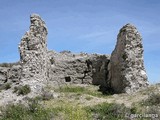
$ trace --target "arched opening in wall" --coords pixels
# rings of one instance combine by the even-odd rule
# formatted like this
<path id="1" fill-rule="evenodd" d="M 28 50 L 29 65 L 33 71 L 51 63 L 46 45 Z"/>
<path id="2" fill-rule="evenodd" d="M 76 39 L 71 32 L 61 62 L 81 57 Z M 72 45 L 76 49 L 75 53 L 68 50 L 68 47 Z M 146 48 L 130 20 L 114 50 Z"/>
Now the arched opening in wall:
<path id="1" fill-rule="evenodd" d="M 71 82 L 71 80 L 70 76 L 66 76 L 68 77 L 65 77 L 65 82 Z"/>

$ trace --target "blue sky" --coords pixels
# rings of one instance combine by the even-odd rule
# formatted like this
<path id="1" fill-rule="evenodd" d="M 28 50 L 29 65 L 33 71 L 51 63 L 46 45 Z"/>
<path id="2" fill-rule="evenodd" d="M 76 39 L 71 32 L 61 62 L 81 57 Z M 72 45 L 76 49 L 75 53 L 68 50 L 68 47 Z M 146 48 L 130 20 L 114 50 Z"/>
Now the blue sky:
<path id="1" fill-rule="evenodd" d="M 111 54 L 111 53 L 115 46 L 118 32 L 121 27 L 127 23 L 131 23 L 135 25 L 138 29 L 142 36 L 144 45 L 144 55 L 145 65 L 150 82 L 153 83 L 160 82 L 160 61 L 160 55 L 159 57 L 160 47 L 160 1 L 158 0 L 0 0 L 0 63 L 5 62 L 14 62 L 19 60 L 18 44 L 19 44 L 21 39 L 24 34 L 29 28 L 30 23 L 29 18 L 30 14 L 34 13 L 38 13 L 45 21 L 47 25 L 49 33 L 48 34 L 48 49 L 51 50 L 61 51 L 64 50 L 69 50 L 76 53 L 81 52 L 94 53 Z"/>

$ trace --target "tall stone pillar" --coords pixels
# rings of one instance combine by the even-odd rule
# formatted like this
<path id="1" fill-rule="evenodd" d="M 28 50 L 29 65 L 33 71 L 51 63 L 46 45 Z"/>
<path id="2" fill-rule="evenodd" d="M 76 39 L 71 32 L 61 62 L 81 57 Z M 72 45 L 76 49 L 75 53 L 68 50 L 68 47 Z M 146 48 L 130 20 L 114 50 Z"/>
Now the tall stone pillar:
<path id="1" fill-rule="evenodd" d="M 22 83 L 30 85 L 32 89 L 37 89 L 38 87 L 40 88 L 47 80 L 47 60 L 48 62 L 47 55 L 47 28 L 44 21 L 42 20 L 40 16 L 36 14 L 32 14 L 30 17 L 30 23 L 31 21 L 30 29 L 22 38 L 19 47 L 20 55 L 20 59 L 22 67 L 22 71 L 21 78 Z"/>
<path id="2" fill-rule="evenodd" d="M 144 87 L 148 85 L 147 76 L 144 66 L 143 55 L 143 50 L 142 39 L 139 32 L 137 30 L 134 26 L 130 24 L 127 24 L 121 28 L 117 38 L 117 41 L 116 46 L 114 50 L 111 55 L 110 65 L 109 70 L 109 80 L 111 87 L 112 89 L 113 87 L 114 92 L 119 93 L 127 92 L 128 93 L 136 91 L 141 87 Z"/>

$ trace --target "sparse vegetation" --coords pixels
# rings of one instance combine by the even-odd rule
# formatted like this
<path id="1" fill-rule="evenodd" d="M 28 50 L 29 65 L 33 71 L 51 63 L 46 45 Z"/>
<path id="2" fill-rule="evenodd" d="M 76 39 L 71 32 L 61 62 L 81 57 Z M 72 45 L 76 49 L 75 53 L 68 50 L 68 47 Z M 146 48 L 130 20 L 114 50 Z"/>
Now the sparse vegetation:
<path id="1" fill-rule="evenodd" d="M 53 117 L 50 110 L 48 109 L 43 108 L 36 100 L 30 100 L 29 103 L 28 107 L 21 104 L 15 105 L 9 105 L 5 107 L 1 108 L 2 114 L 1 118 L 0 119 L 3 120 L 51 120 L 52 116 Z"/>
<path id="2" fill-rule="evenodd" d="M 106 95 L 105 95 L 101 92 L 97 90 L 93 90 L 89 88 L 91 87 L 87 87 L 75 86 L 66 86 L 62 87 L 56 90 L 58 92 L 62 92 L 67 93 L 65 92 L 70 93 L 79 93 L 80 94 L 81 93 L 90 95 L 95 96 L 102 97 L 106 97 Z"/>
<path id="3" fill-rule="evenodd" d="M 10 63 L 2 63 L 1 62 L 0 67 L 11 67 Z"/>
<path id="4" fill-rule="evenodd" d="M 90 96 L 85 97 L 86 100 L 91 100 L 93 98 Z"/>
<path id="5" fill-rule="evenodd" d="M 0 86 L 0 91 L 3 90 L 7 90 L 11 88 L 11 83 L 6 83 Z"/>
<path id="6" fill-rule="evenodd" d="M 142 101 L 138 104 L 140 104 L 138 108 L 139 110 L 140 111 L 145 113 L 158 115 L 158 118 L 160 118 L 160 94 L 158 93 L 150 93 L 149 97 L 145 100 Z"/>
<path id="7" fill-rule="evenodd" d="M 93 115 L 92 116 L 92 117 L 99 120 L 116 120 L 123 119 L 125 118 L 125 114 L 131 114 L 131 110 L 128 108 L 124 106 L 126 105 L 122 104 L 123 105 L 117 104 L 115 104 L 111 103 L 113 104 L 105 103 L 101 103 L 103 104 L 99 104 L 95 106 L 90 107 L 86 107 L 87 112 Z"/>
<path id="8" fill-rule="evenodd" d="M 57 120 L 61 119 L 64 120 L 92 120 L 91 118 L 91 114 L 89 113 L 83 108 L 79 106 L 73 106 L 69 104 L 66 104 L 59 107 L 53 108 L 52 107 L 52 112 L 55 113 L 56 117 Z"/>
<path id="9" fill-rule="evenodd" d="M 14 87 L 14 89 L 13 93 L 17 93 L 19 95 L 25 95 L 31 92 L 30 86 L 29 85 L 26 85 L 22 86 Z"/>
<path id="10" fill-rule="evenodd" d="M 19 89 L 19 87 L 15 86 L 13 92 L 14 93 L 16 93 Z"/>
<path id="11" fill-rule="evenodd" d="M 159 93 L 155 94 L 156 93 L 152 93 L 148 98 L 148 99 L 144 101 L 144 104 L 150 106 L 155 105 L 159 105 L 160 107 L 160 94 Z"/>
<path id="12" fill-rule="evenodd" d="M 4 84 L 4 89 L 6 90 L 11 88 L 11 83 L 8 83 Z"/>
<path id="13" fill-rule="evenodd" d="M 74 86 L 66 86 L 61 88 L 57 91 L 62 92 L 70 92 L 77 93 L 81 93 L 85 91 L 85 88 L 84 87 L 76 86 L 78 87 Z"/>

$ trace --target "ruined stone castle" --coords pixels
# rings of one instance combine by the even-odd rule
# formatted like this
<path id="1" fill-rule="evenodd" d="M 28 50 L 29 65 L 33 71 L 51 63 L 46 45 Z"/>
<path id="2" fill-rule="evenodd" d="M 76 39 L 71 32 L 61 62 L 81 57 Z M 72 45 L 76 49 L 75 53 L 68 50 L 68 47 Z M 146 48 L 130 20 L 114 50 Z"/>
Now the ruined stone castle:
<path id="1" fill-rule="evenodd" d="M 59 52 L 51 51 L 47 49 L 47 28 L 45 23 L 38 14 L 33 14 L 30 18 L 31 23 L 29 31 L 23 36 L 19 45 L 20 61 L 15 64 L 11 64 L 10 66 L 0 66 L 0 84 L 7 82 L 11 82 L 19 84 L 27 84 L 31 86 L 31 90 L 36 93 L 40 92 L 43 87 L 47 84 L 51 84 L 55 86 L 58 86 L 62 84 L 88 84 L 99 85 L 103 91 L 109 91 L 111 90 L 115 93 L 128 93 L 137 91 L 139 88 L 148 86 L 147 75 L 144 67 L 142 38 L 136 27 L 130 24 L 127 24 L 121 28 L 117 37 L 117 43 L 114 50 L 111 55 L 89 54 L 85 53 L 75 54 L 68 51 Z"/>

